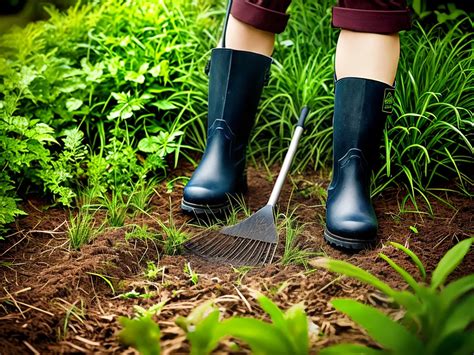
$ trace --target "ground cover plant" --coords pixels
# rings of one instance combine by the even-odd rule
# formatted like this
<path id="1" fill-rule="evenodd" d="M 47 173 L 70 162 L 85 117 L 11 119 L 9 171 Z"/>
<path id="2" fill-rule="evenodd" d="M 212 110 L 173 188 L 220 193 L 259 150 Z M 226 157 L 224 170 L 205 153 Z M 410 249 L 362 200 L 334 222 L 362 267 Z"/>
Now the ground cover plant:
<path id="1" fill-rule="evenodd" d="M 397 323 L 428 343 L 432 333 L 445 336 L 430 326 L 440 323 L 432 311 L 445 290 L 472 280 L 472 251 L 467 251 L 472 235 L 472 155 L 473 119 L 472 19 L 460 12 L 436 24 L 437 13 L 425 14 L 425 3 L 416 1 L 418 14 L 412 31 L 402 33 L 402 53 L 395 100 L 395 112 L 387 122 L 384 140 L 380 145 L 380 163 L 373 175 L 372 190 L 380 223 L 380 244 L 353 256 L 329 248 L 322 239 L 332 140 L 333 62 L 337 32 L 330 27 L 330 1 L 310 2 L 293 0 L 289 30 L 277 38 L 271 79 L 265 90 L 249 151 L 249 194 L 237 202 L 225 221 L 197 221 L 179 213 L 181 194 L 205 144 L 207 88 L 205 69 L 211 48 L 217 43 L 225 7 L 223 0 L 94 0 L 81 2 L 63 12 L 47 6 L 50 19 L 0 34 L 0 239 L 0 335 L 0 346 L 5 353 L 127 352 L 130 344 L 145 353 L 261 352 L 275 352 L 275 345 L 292 353 L 318 353 L 323 349 L 350 343 L 370 353 L 389 350 L 389 346 L 365 329 L 360 313 Z M 274 264 L 260 268 L 238 267 L 206 261 L 188 254 L 182 245 L 189 238 L 241 220 L 266 203 L 302 104 L 308 104 L 312 110 L 293 170 L 283 191 L 278 211 L 279 241 Z M 348 277 L 311 266 L 313 258 L 321 256 L 350 262 L 357 272 Z M 438 260 L 467 253 L 464 260 L 445 281 L 439 278 Z M 361 279 L 366 271 L 403 296 L 397 309 L 391 293 L 386 294 Z M 421 307 L 415 318 L 403 301 L 415 299 Z M 438 274 L 438 285 L 429 291 L 425 277 Z M 454 310 L 470 306 L 471 298 L 459 298 Z M 471 324 L 458 332 L 457 344 L 461 344 Z M 260 335 L 262 330 L 275 340 L 271 345 Z"/>
<path id="2" fill-rule="evenodd" d="M 413 252 L 402 245 L 393 242 L 392 245 L 407 254 L 418 268 L 423 283 L 418 283 L 410 273 L 383 253 L 379 255 L 403 278 L 412 291 L 398 291 L 371 274 L 344 261 L 336 260 L 316 260 L 313 265 L 326 268 L 369 284 L 380 290 L 405 310 L 400 325 L 375 308 L 350 299 L 338 299 L 331 302 L 335 308 L 347 314 L 364 328 L 380 344 L 383 349 L 379 351 L 355 344 L 341 344 L 323 350 L 321 354 L 360 353 L 374 354 L 379 353 L 404 354 L 442 354 L 446 353 L 459 354 L 469 353 L 474 347 L 472 325 L 474 318 L 472 311 L 474 303 L 474 296 L 471 292 L 474 288 L 474 278 L 472 274 L 459 279 L 449 284 L 444 284 L 448 277 L 462 261 L 469 251 L 474 239 L 470 238 L 459 243 L 445 254 L 432 273 L 430 284 L 425 285 L 426 279 L 426 271 L 421 261 Z"/>

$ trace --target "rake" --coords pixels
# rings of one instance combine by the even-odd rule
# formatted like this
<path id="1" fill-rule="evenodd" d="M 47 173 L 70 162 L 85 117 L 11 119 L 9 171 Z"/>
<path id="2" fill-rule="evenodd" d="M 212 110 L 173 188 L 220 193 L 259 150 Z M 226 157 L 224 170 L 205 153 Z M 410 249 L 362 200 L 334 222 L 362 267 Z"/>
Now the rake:
<path id="1" fill-rule="evenodd" d="M 274 210 L 276 204 L 278 200 L 284 183 L 297 149 L 299 140 L 303 132 L 305 120 L 309 112 L 309 108 L 305 107 L 302 110 L 287 153 L 270 197 L 266 205 L 255 213 L 246 219 L 233 226 L 224 227 L 218 234 L 210 236 L 206 234 L 201 235 L 191 239 L 184 245 L 187 250 L 204 258 L 226 262 L 235 265 L 260 265 L 271 263 L 276 252 L 278 241 L 278 235 L 275 221 Z"/>

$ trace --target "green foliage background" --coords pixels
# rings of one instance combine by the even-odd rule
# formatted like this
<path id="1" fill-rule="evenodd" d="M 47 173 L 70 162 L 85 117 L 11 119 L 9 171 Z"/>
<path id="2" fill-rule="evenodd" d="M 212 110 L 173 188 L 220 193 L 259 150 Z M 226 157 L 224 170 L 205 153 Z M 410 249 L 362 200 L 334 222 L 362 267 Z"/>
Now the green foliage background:
<path id="1" fill-rule="evenodd" d="M 217 43 L 224 11 L 223 1 L 195 0 L 98 0 L 74 6 L 65 13 L 49 8 L 50 19 L 13 30 L 0 37 L 0 228 L 22 213 L 15 205 L 29 193 L 47 194 L 55 204 L 74 205 L 79 191 L 87 189 L 92 196 L 100 196 L 111 190 L 127 191 L 138 181 L 154 176 L 163 177 L 169 167 L 184 159 L 194 162 L 194 151 L 202 150 L 205 144 L 207 81 L 204 70 L 211 49 Z M 472 20 L 462 17 L 427 30 L 416 22 L 412 31 L 402 34 L 402 57 L 397 83 L 397 100 L 395 113 L 387 123 L 385 138 L 380 150 L 382 164 L 374 174 L 373 187 L 374 195 L 392 184 L 403 185 L 414 204 L 417 196 L 429 201 L 430 195 L 439 197 L 440 180 L 455 178 L 455 190 L 468 195 L 472 189 L 472 179 L 467 172 L 472 168 L 473 47 Z M 295 0 L 291 8 L 292 19 L 287 31 L 278 38 L 271 82 L 265 91 L 249 153 L 253 160 L 265 159 L 267 164 L 278 162 L 284 155 L 298 111 L 304 103 L 313 107 L 307 130 L 297 156 L 297 169 L 327 168 L 331 159 L 331 124 L 333 93 L 333 60 L 337 33 L 330 25 L 330 1 L 305 3 Z"/>

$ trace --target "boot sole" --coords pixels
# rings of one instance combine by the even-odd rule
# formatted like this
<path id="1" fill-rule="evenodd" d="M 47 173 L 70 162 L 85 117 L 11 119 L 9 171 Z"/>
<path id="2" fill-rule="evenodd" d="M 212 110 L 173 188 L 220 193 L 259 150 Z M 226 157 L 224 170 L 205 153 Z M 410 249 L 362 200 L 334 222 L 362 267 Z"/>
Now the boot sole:
<path id="1" fill-rule="evenodd" d="M 231 206 L 230 203 L 226 203 L 215 205 L 205 205 L 188 202 L 182 199 L 181 204 L 181 209 L 184 213 L 198 217 L 206 216 L 209 217 L 217 217 L 221 216 L 230 209 Z"/>
<path id="2" fill-rule="evenodd" d="M 369 240 L 363 240 L 347 238 L 342 237 L 335 234 L 325 229 L 324 232 L 324 239 L 333 247 L 338 249 L 342 249 L 348 251 L 358 251 L 366 249 L 370 249 L 374 247 L 377 242 L 376 238 Z"/>

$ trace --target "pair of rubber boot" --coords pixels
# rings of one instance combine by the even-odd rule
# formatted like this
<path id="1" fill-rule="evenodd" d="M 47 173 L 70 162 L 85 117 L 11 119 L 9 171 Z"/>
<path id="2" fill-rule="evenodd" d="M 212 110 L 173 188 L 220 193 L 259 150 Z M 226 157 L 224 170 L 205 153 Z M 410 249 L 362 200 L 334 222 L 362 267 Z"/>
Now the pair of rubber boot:
<path id="1" fill-rule="evenodd" d="M 204 214 L 219 215 L 230 207 L 231 199 L 247 191 L 246 162 L 246 150 L 261 94 L 269 75 L 272 58 L 255 53 L 222 48 L 217 48 L 212 51 L 209 72 L 209 84 L 207 145 L 201 161 L 184 190 L 181 208 L 185 212 L 199 216 Z M 370 198 L 370 181 L 371 171 L 377 157 L 379 145 L 387 113 L 391 111 L 393 100 L 393 87 L 377 81 L 360 78 L 345 78 L 335 81 L 335 107 L 333 121 L 333 156 L 334 160 L 332 181 L 328 189 L 325 238 L 331 245 L 346 249 L 358 250 L 370 247 L 376 242 L 378 223 Z"/>

